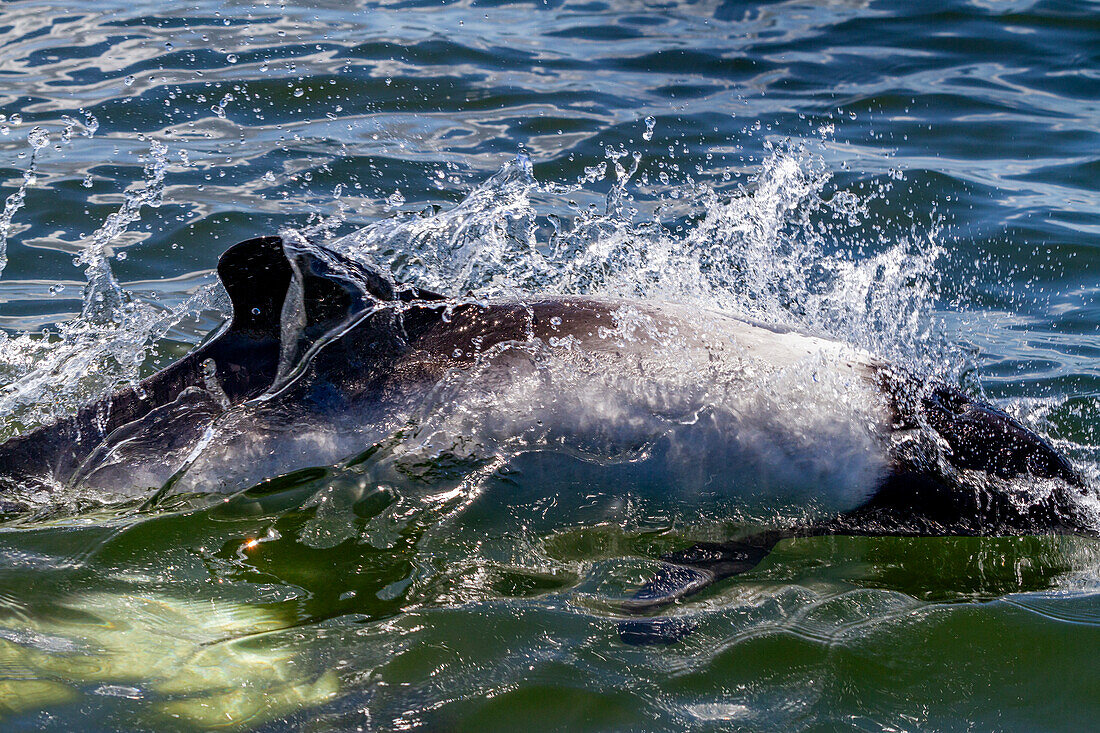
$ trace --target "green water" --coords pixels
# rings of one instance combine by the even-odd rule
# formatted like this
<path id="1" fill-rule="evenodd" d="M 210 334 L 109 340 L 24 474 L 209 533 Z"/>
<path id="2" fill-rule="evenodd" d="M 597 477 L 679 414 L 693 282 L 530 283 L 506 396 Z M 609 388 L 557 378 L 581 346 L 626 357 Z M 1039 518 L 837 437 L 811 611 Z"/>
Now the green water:
<path id="1" fill-rule="evenodd" d="M 0 195 L 7 198 L 6 263 L 0 275 L 0 436 L 54 419 L 182 355 L 225 317 L 226 305 L 211 288 L 217 256 L 232 243 L 289 226 L 319 239 L 368 227 L 363 249 L 401 278 L 456 295 L 496 296 L 548 290 L 685 301 L 820 331 L 979 393 L 1049 438 L 1092 479 L 1097 475 L 1100 175 L 1100 15 L 1091 3 L 649 3 L 645 2 L 137 3 L 18 0 L 0 5 Z M 1100 715 L 1100 545 L 1084 538 L 817 538 L 784 541 L 759 567 L 673 609 L 697 628 L 677 645 L 633 648 L 618 641 L 615 603 L 651 576 L 659 554 L 702 540 L 719 540 L 768 520 L 725 499 L 682 505 L 658 488 L 579 482 L 568 459 L 510 463 L 494 472 L 438 454 L 395 492 L 350 470 L 303 472 L 233 494 L 108 497 L 76 488 L 28 497 L 33 510 L 7 513 L 0 531 L 0 728 L 7 730 L 941 730 L 1086 731 Z M 460 499 L 428 500 L 459 485 Z"/>

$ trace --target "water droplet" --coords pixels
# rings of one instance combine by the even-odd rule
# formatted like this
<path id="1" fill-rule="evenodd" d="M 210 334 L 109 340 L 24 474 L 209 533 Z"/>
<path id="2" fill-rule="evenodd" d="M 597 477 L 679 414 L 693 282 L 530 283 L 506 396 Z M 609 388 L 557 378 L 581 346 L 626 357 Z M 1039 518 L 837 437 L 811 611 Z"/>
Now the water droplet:
<path id="1" fill-rule="evenodd" d="M 257 307 L 253 308 L 251 312 L 252 314 L 257 316 L 261 314 L 261 309 Z"/>
<path id="2" fill-rule="evenodd" d="M 87 137 L 92 137 L 98 129 L 99 123 L 96 117 L 89 112 L 82 110 L 85 116 L 85 130 L 83 134 Z"/>
<path id="3" fill-rule="evenodd" d="M 301 88 L 296 88 L 293 92 L 293 96 L 297 98 L 303 96 L 304 92 Z"/>
<path id="4" fill-rule="evenodd" d="M 647 116 L 644 121 L 646 126 L 646 129 L 642 136 L 644 140 L 649 141 L 653 139 L 655 125 L 656 121 L 654 116 Z"/>
<path id="5" fill-rule="evenodd" d="M 49 134 L 41 127 L 36 125 L 28 134 L 27 138 L 33 149 L 36 150 L 46 146 L 49 142 Z"/>
<path id="6" fill-rule="evenodd" d="M 220 118 L 225 118 L 225 109 L 229 102 L 233 101 L 234 98 L 232 94 L 226 93 L 219 103 L 211 107 L 211 110 Z"/>
<path id="7" fill-rule="evenodd" d="M 227 55 L 226 60 L 229 64 L 234 64 L 238 62 L 238 55 L 231 53 Z"/>
<path id="8" fill-rule="evenodd" d="M 133 75 L 127 75 L 123 80 L 124 84 L 128 87 L 133 85 L 137 78 Z"/>

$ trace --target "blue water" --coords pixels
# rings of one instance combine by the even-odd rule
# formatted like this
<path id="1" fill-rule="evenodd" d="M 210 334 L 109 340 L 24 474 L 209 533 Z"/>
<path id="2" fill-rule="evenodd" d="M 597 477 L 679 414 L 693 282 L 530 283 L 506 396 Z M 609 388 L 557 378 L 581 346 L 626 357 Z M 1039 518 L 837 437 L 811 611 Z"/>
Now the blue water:
<path id="1" fill-rule="evenodd" d="M 404 279 L 462 296 L 554 290 L 709 303 L 731 312 L 827 333 L 984 396 L 1048 437 L 1091 477 L 1100 469 L 1100 249 L 1100 3 L 399 2 L 64 2 L 8 0 L 0 5 L 0 229 L 6 260 L 0 276 L 0 436 L 55 419 L 186 352 L 226 315 L 212 276 L 218 255 L 233 242 L 291 227 L 321 240 L 367 228 L 363 250 Z M 585 487 L 599 510 L 557 516 L 578 488 L 521 484 L 512 496 L 499 487 L 459 516 L 325 514 L 307 502 L 255 516 L 184 499 L 154 511 L 77 492 L 31 498 L 36 510 L 8 518 L 0 533 L 0 727 L 16 730 L 248 729 L 297 730 L 1085 730 L 1100 716 L 1098 549 L 1091 540 L 819 539 L 785 543 L 757 571 L 681 608 L 700 629 L 676 647 L 630 648 L 617 643 L 608 599 L 644 578 L 661 551 L 742 521 L 726 506 L 679 515 L 613 502 L 614 486 Z"/>

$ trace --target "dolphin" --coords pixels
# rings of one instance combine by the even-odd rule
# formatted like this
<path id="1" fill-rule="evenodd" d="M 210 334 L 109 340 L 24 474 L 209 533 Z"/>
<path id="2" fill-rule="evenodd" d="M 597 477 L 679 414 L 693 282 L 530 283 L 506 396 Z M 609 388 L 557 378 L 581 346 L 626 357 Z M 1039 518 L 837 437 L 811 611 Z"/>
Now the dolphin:
<path id="1" fill-rule="evenodd" d="M 487 302 L 452 298 L 393 282 L 375 269 L 330 248 L 277 235 L 239 242 L 220 257 L 217 273 L 232 303 L 232 318 L 184 358 L 144 380 L 51 425 L 43 426 L 0 444 L 0 500 L 13 512 L 22 492 L 81 487 L 112 492 L 235 491 L 304 467 L 335 464 L 428 415 L 441 415 L 449 430 L 499 450 L 560 450 L 634 465 L 690 496 L 734 494 L 750 501 L 806 505 L 803 521 L 724 542 L 701 543 L 663 556 L 660 571 L 621 606 L 629 613 L 651 612 L 753 568 L 784 538 L 820 535 L 975 536 L 1068 533 L 1096 536 L 1096 493 L 1077 469 L 1046 440 L 1004 412 L 944 383 L 916 377 L 843 343 L 699 309 L 610 298 L 549 296 Z M 673 641 L 685 632 L 667 619 L 624 620 L 619 633 L 627 642 Z M 421 451 L 441 446 L 427 439 Z"/>

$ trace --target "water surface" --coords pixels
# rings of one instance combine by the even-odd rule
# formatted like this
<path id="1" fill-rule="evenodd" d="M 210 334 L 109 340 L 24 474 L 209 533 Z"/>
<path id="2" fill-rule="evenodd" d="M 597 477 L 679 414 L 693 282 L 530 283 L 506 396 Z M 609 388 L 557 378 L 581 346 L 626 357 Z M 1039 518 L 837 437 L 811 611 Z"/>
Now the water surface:
<path id="1" fill-rule="evenodd" d="M 288 228 L 322 240 L 355 233 L 356 250 L 404 280 L 462 297 L 519 297 L 539 292 L 625 295 L 711 308 L 830 335 L 982 395 L 1049 438 L 1093 478 L 1098 470 L 1100 230 L 1100 7 L 1094 3 L 395 2 L 391 3 L 59 2 L 18 0 L 0 6 L 0 328 L 0 436 L 52 420 L 180 356 L 227 315 L 212 269 L 230 243 Z M 1087 539 L 823 538 L 784 542 L 758 569 L 676 609 L 699 627 L 677 646 L 634 649 L 618 642 L 611 602 L 647 577 L 662 551 L 733 533 L 762 520 L 727 502 L 686 506 L 604 484 L 576 484 L 566 459 L 487 472 L 440 457 L 424 471 L 425 497 L 465 480 L 471 502 L 360 499 L 343 475 L 303 475 L 234 496 L 169 495 L 156 505 L 79 490 L 36 496 L 0 530 L 0 713 L 4 729 L 510 730 L 1084 730 L 1100 715 L 1098 546 Z"/>

